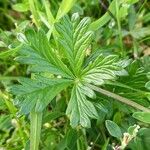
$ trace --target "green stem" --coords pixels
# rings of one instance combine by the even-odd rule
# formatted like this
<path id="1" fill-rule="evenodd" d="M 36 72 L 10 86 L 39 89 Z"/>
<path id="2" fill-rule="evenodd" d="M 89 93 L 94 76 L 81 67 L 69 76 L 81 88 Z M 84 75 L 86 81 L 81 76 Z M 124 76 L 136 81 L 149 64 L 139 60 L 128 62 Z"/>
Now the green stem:
<path id="1" fill-rule="evenodd" d="M 55 21 L 55 20 L 50 9 L 50 4 L 48 0 L 43 0 L 42 2 L 45 8 L 46 13 L 48 21 L 51 27 L 52 25 L 53 27 L 53 25 Z"/>
<path id="2" fill-rule="evenodd" d="M 31 121 L 30 119 L 31 124 L 30 129 L 30 150 L 38 150 L 40 139 L 41 128 L 42 122 L 42 112 L 38 112 L 38 113 L 34 111 L 33 110 L 30 114 L 30 117 Z"/>
<path id="3" fill-rule="evenodd" d="M 128 105 L 140 110 L 144 111 L 145 112 L 150 112 L 150 109 L 143 106 L 135 102 L 133 102 L 133 101 L 126 98 L 120 96 L 116 94 L 103 89 L 93 85 L 89 84 L 88 85 L 89 87 L 94 90 L 100 93 L 102 93 L 102 94 L 117 100 Z"/>
<path id="4" fill-rule="evenodd" d="M 96 143 L 98 140 L 100 136 L 100 132 L 93 143 L 93 145 L 92 145 L 90 150 L 94 150 L 95 144 L 96 146 Z"/>
<path id="5" fill-rule="evenodd" d="M 133 54 L 135 59 L 137 59 L 139 57 L 138 52 L 138 48 L 137 43 L 135 39 L 133 39 Z"/>
<path id="6" fill-rule="evenodd" d="M 122 55 L 124 55 L 123 45 L 122 38 L 122 33 L 120 20 L 119 11 L 119 4 L 118 0 L 114 1 L 117 2 L 115 4 L 116 12 L 116 16 L 118 29 L 119 35 L 119 40 L 121 48 Z"/>
<path id="7" fill-rule="evenodd" d="M 36 4 L 34 0 L 28 0 L 30 8 L 33 18 L 35 24 L 38 28 L 40 26 L 38 12 L 37 14 L 38 10 L 36 8 Z"/>
<path id="8" fill-rule="evenodd" d="M 108 138 L 105 142 L 105 143 L 102 148 L 102 150 L 107 150 L 107 149 L 109 142 L 110 139 Z"/>

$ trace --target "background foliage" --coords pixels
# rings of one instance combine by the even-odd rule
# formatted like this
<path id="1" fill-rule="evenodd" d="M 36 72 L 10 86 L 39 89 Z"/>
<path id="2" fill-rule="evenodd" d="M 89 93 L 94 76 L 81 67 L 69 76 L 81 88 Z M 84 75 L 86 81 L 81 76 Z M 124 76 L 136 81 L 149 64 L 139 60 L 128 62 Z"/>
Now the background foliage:
<path id="1" fill-rule="evenodd" d="M 150 142 L 150 131 L 149 127 L 150 121 L 150 112 L 140 112 L 140 110 L 117 101 L 114 97 L 107 94 L 101 93 L 89 86 L 91 84 L 131 100 L 146 108 L 150 108 L 150 73 L 150 39 L 150 2 L 146 0 L 109 0 L 105 1 L 99 0 L 62 0 L 0 0 L 0 7 L 0 88 L 0 150 L 29 150 L 30 124 L 31 116 L 29 114 L 33 109 L 37 112 L 43 112 L 40 145 L 40 150 L 100 150 L 115 149 L 148 150 Z"/>

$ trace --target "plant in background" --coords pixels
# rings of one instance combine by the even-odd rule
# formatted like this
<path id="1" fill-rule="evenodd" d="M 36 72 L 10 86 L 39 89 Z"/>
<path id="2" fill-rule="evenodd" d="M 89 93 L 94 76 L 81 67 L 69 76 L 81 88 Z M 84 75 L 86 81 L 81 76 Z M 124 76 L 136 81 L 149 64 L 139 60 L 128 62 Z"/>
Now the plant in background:
<path id="1" fill-rule="evenodd" d="M 40 149 L 45 150 L 54 149 L 65 150 L 63 149 L 75 150 L 73 149 L 81 150 L 98 148 L 104 150 L 108 148 L 121 149 L 130 148 L 143 150 L 142 143 L 147 146 L 148 123 L 150 123 L 149 94 L 149 84 L 147 76 L 148 68 L 148 63 L 143 64 L 144 59 L 142 60 L 139 54 L 139 59 L 132 61 L 132 55 L 125 51 L 127 48 L 122 38 L 133 38 L 133 42 L 134 52 L 130 49 L 133 54 L 137 51 L 138 45 L 136 46 L 138 35 L 141 39 L 150 33 L 144 33 L 149 30 L 146 26 L 140 35 L 135 33 L 134 28 L 139 23 L 135 21 L 135 9 L 133 4 L 138 2 L 138 0 L 115 0 L 109 1 L 110 5 L 107 12 L 101 17 L 97 19 L 102 11 L 96 12 L 92 17 L 97 18 L 93 23 L 89 17 L 80 19 L 79 13 L 75 13 L 70 17 L 73 12 L 79 12 L 82 14 L 93 14 L 94 11 L 86 8 L 90 6 L 94 7 L 99 2 L 94 0 L 86 2 L 83 1 L 79 2 L 72 0 L 55 1 L 41 0 L 43 1 L 31 0 L 27 1 L 23 0 L 19 4 L 12 5 L 12 9 L 20 13 L 26 20 L 20 23 L 21 18 L 14 20 L 16 29 L 12 30 L 11 32 L 1 31 L 0 36 L 1 37 L 0 46 L 6 48 L 9 44 L 9 50 L 0 53 L 0 58 L 4 67 L 5 72 L 1 74 L 0 79 L 4 88 L 9 87 L 9 91 L 14 95 L 14 103 L 16 107 L 12 104 L 11 98 L 6 98 L 2 89 L 2 100 L 6 104 L 6 108 L 0 103 L 2 107 L 2 116 L 0 120 L 4 121 L 4 124 L 8 124 L 7 131 L 3 124 L 0 123 L 0 130 L 5 131 L 7 135 L 3 134 L 1 145 L 7 144 L 6 148 L 10 149 L 16 144 L 18 145 L 15 150 L 19 150 L 24 147 L 27 150 L 36 150 Z M 104 126 L 105 119 L 112 119 L 113 121 L 107 120 L 105 126 L 112 137 L 116 137 L 114 146 L 110 145 L 114 139 L 107 137 L 107 132 Z M 8 56 L 15 56 L 16 63 L 14 65 L 9 61 Z M 27 142 L 28 136 L 28 120 L 30 120 L 30 140 Z M 138 126 L 131 126 L 137 124 L 136 119 L 140 121 L 140 131 L 137 133 Z M 21 77 L 8 77 L 13 75 L 27 76 L 31 78 Z M 107 27 L 109 21 L 115 23 L 111 26 Z M 19 84 L 12 83 L 12 80 L 18 80 Z M 10 97 L 9 93 L 5 91 L 7 97 Z M 106 7 L 104 3 L 101 1 L 102 6 Z M 13 38 L 17 35 L 18 41 Z M 19 110 L 18 115 L 14 114 Z M 136 16 L 138 18 L 142 12 Z M 136 113 L 136 109 L 141 110 Z M 29 14 L 31 21 L 28 20 Z M 129 20 L 126 19 L 129 14 Z M 71 9 L 71 13 L 67 14 Z M 140 141 L 139 139 L 145 139 Z"/>
<path id="2" fill-rule="evenodd" d="M 128 128 L 128 132 L 123 133 L 123 136 L 120 128 L 115 122 L 108 120 L 106 120 L 106 127 L 109 132 L 112 136 L 117 138 L 119 139 L 121 144 L 120 145 L 118 144 L 113 146 L 113 150 L 124 150 L 132 139 L 136 138 L 138 131 L 140 128 L 140 126 L 138 125 L 131 126 Z"/>

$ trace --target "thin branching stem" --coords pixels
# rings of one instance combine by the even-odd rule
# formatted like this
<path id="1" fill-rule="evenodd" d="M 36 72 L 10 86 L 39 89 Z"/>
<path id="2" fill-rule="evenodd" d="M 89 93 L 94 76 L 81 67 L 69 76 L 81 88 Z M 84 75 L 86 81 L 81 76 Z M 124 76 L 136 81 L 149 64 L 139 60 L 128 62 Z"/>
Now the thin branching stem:
<path id="1" fill-rule="evenodd" d="M 135 102 L 134 102 L 131 100 L 118 95 L 109 91 L 103 89 L 99 87 L 89 84 L 88 85 L 89 87 L 94 90 L 102 94 L 112 98 L 121 102 L 128 105 L 140 110 L 146 112 L 150 112 L 150 109 L 147 108 Z"/>

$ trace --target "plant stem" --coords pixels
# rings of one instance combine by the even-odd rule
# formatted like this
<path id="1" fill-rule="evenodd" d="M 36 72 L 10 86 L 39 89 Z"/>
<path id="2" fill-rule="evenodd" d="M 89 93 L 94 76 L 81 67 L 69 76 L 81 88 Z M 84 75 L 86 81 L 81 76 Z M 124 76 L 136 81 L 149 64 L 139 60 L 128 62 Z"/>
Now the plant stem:
<path id="1" fill-rule="evenodd" d="M 111 92 L 98 87 L 90 84 L 88 84 L 89 87 L 94 90 L 100 93 L 102 93 L 102 94 L 117 100 L 128 105 L 140 110 L 144 111 L 145 112 L 150 112 L 150 109 L 143 106 L 135 102 L 133 102 L 133 101 L 123 97 Z"/>
<path id="2" fill-rule="evenodd" d="M 50 4 L 48 0 L 43 0 L 42 2 L 45 8 L 46 13 L 47 17 L 47 19 L 51 27 L 52 27 L 55 21 L 55 20 L 50 9 Z"/>
<path id="3" fill-rule="evenodd" d="M 38 11 L 36 9 L 36 5 L 34 0 L 28 0 L 30 7 L 30 8 L 33 18 L 35 24 L 38 28 L 40 26 L 38 12 L 37 14 Z"/>
<path id="4" fill-rule="evenodd" d="M 31 124 L 30 129 L 30 150 L 38 150 L 40 139 L 41 128 L 42 122 L 42 112 L 38 112 L 32 111 L 30 114 L 30 120 Z"/>
<path id="5" fill-rule="evenodd" d="M 121 50 L 123 56 L 124 54 L 124 52 L 122 38 L 122 33 L 120 20 L 119 11 L 119 4 L 118 0 L 115 1 L 116 15 L 117 23 L 119 35 L 119 39 Z"/>
<path id="6" fill-rule="evenodd" d="M 98 140 L 100 136 L 100 132 L 93 143 L 93 145 L 92 145 L 90 150 L 93 150 L 96 144 L 96 143 Z"/>

